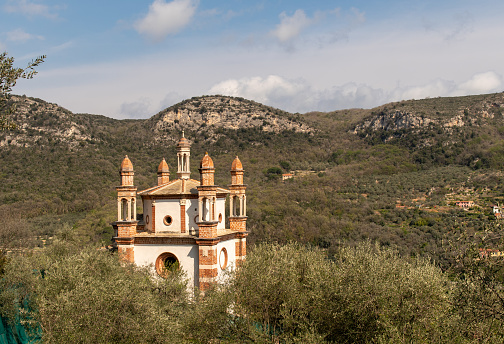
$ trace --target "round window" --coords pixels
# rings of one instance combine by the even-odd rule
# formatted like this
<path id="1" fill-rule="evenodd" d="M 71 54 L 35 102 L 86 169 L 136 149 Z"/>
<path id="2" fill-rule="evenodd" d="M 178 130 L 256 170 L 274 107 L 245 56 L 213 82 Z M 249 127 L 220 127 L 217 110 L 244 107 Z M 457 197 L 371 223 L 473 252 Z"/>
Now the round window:
<path id="1" fill-rule="evenodd" d="M 199 219 L 199 215 L 196 215 L 194 218 L 194 222 L 197 223 Z"/>
<path id="2" fill-rule="evenodd" d="M 221 223 L 223 218 L 222 213 L 219 213 L 218 219 L 219 223 Z"/>
<path id="3" fill-rule="evenodd" d="M 166 226 L 170 226 L 172 224 L 173 220 L 171 216 L 170 215 L 166 215 L 163 220 L 163 222 Z"/>
<path id="4" fill-rule="evenodd" d="M 221 269 L 223 270 L 227 267 L 228 259 L 227 250 L 224 248 L 222 248 L 219 255 L 219 264 Z"/>
<path id="5" fill-rule="evenodd" d="M 180 264 L 176 256 L 171 253 L 167 252 L 161 254 L 156 260 L 155 266 L 157 274 L 162 277 L 166 277 L 171 273 L 176 271 L 180 269 Z"/>
<path id="6" fill-rule="evenodd" d="M 146 224 L 149 224 L 149 219 L 150 221 L 149 215 L 146 215 L 145 220 Z"/>

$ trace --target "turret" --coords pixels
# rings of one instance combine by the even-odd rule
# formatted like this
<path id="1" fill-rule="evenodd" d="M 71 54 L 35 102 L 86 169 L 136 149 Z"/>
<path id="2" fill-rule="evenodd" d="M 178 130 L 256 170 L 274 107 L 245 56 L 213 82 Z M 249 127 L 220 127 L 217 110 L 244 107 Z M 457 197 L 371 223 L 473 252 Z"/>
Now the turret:
<path id="1" fill-rule="evenodd" d="M 246 231 L 246 195 L 245 193 L 246 187 L 243 183 L 244 170 L 241 162 L 237 156 L 232 163 L 231 168 L 231 185 L 229 185 L 230 195 L 230 214 L 229 221 L 231 230 L 240 231 Z"/>
<path id="2" fill-rule="evenodd" d="M 198 191 L 199 209 L 198 221 L 199 233 L 199 237 L 211 238 L 216 236 L 217 234 L 216 205 L 216 194 L 217 188 L 214 184 L 214 174 L 215 170 L 213 162 L 207 152 L 201 161 L 199 170 L 200 174 L 200 185 L 196 187 Z"/>
<path id="3" fill-rule="evenodd" d="M 178 166 L 177 175 L 179 179 L 190 179 L 190 144 L 188 140 L 184 136 L 184 131 L 177 145 L 177 154 Z"/>
<path id="4" fill-rule="evenodd" d="M 200 185 L 205 186 L 210 186 L 214 185 L 214 176 L 215 170 L 213 161 L 207 152 L 206 152 L 200 163 L 200 169 L 199 167 L 200 177 Z"/>
<path id="5" fill-rule="evenodd" d="M 130 159 L 126 155 L 121 164 L 120 170 L 121 182 L 121 186 L 117 187 L 118 195 L 118 221 L 136 221 L 136 193 L 137 189 L 134 185 L 134 174 L 133 165 Z"/>
<path id="6" fill-rule="evenodd" d="M 133 262 L 134 260 L 134 254 L 132 244 L 132 237 L 136 234 L 137 222 L 136 205 L 137 189 L 134 185 L 134 174 L 133 165 L 127 155 L 126 155 L 122 162 L 120 167 L 121 185 L 116 187 L 117 193 L 117 199 L 118 215 L 114 227 L 117 231 L 114 239 L 121 255 L 126 261 Z"/>
<path id="7" fill-rule="evenodd" d="M 168 183 L 169 181 L 169 174 L 170 176 L 169 169 L 168 164 L 167 164 L 165 159 L 163 157 L 163 159 L 159 165 L 157 174 L 158 176 L 158 185 L 162 185 Z"/>
<path id="8" fill-rule="evenodd" d="M 127 155 L 126 155 L 121 164 L 120 170 L 121 180 L 121 186 L 133 186 L 134 184 L 134 179 L 133 181 L 134 175 L 133 166 L 130 160 Z"/>
<path id="9" fill-rule="evenodd" d="M 199 285 L 201 290 L 207 290 L 210 285 L 216 281 L 218 274 L 218 264 L 217 247 L 215 239 L 217 238 L 217 228 L 218 222 L 216 218 L 217 188 L 214 184 L 214 175 L 215 171 L 214 164 L 207 152 L 201 160 L 199 169 L 200 175 L 200 184 L 197 188 L 198 192 L 198 206 L 199 212 L 197 226 L 198 224 L 198 238 L 196 241 L 199 246 Z"/>

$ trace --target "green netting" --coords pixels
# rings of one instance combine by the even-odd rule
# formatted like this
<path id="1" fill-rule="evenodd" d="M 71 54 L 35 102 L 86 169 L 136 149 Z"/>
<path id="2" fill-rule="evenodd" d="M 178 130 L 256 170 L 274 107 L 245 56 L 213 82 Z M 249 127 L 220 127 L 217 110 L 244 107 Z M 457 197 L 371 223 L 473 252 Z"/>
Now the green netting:
<path id="1" fill-rule="evenodd" d="M 0 317 L 0 344 L 24 344 L 41 343 L 40 330 L 28 331 L 21 323 L 17 322 L 14 324 L 10 324 L 6 318 Z"/>
<path id="2" fill-rule="evenodd" d="M 0 344 L 26 344 L 41 343 L 41 330 L 39 326 L 37 326 L 34 328 L 23 325 L 18 315 L 13 323 L 11 320 L 10 322 L 8 318 L 0 316 Z M 25 299 L 24 305 L 19 307 L 23 308 L 27 308 L 28 304 Z"/>

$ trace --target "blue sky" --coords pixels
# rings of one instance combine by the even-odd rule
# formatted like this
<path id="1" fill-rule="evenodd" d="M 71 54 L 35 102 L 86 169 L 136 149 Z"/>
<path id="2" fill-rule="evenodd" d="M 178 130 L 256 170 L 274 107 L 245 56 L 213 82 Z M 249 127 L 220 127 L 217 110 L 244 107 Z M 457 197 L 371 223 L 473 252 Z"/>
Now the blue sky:
<path id="1" fill-rule="evenodd" d="M 60 105 L 74 112 L 100 114 L 116 118 L 146 118 L 186 98 L 208 94 L 223 94 L 243 97 L 292 112 L 325 111 L 357 107 L 369 108 L 396 100 L 499 92 L 504 91 L 504 4 L 501 0 L 379 1 L 222 0 L 137 0 L 133 1 L 103 0 L 2 0 L 0 4 L 0 49 L 15 57 L 17 66 L 22 67 L 39 55 L 48 55 L 34 80 L 20 80 L 13 93 L 37 97 Z"/>

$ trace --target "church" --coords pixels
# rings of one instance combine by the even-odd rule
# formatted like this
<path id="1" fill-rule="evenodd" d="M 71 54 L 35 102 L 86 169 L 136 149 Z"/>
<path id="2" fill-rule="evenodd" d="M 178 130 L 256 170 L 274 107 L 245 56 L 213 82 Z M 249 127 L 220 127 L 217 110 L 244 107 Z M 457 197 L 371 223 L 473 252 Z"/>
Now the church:
<path id="1" fill-rule="evenodd" d="M 114 241 L 120 255 L 127 261 L 140 265 L 153 265 L 157 274 L 163 277 L 174 269 L 182 269 L 186 274 L 192 287 L 197 287 L 203 291 L 219 279 L 225 269 L 235 266 L 246 257 L 246 248 L 246 187 L 243 183 L 244 169 L 237 156 L 231 163 L 231 183 L 227 189 L 214 184 L 215 165 L 207 152 L 201 160 L 199 168 L 199 181 L 190 178 L 190 144 L 183 134 L 177 145 L 177 179 L 170 180 L 169 168 L 164 158 L 159 165 L 157 175 L 157 185 L 139 192 L 134 185 L 134 173 L 132 161 L 126 155 L 120 167 L 121 185 L 117 187 L 117 221 L 113 223 L 115 234 Z M 143 214 L 137 215 L 137 196 L 141 197 Z M 226 199 L 229 199 L 229 217 L 226 219 Z"/>

